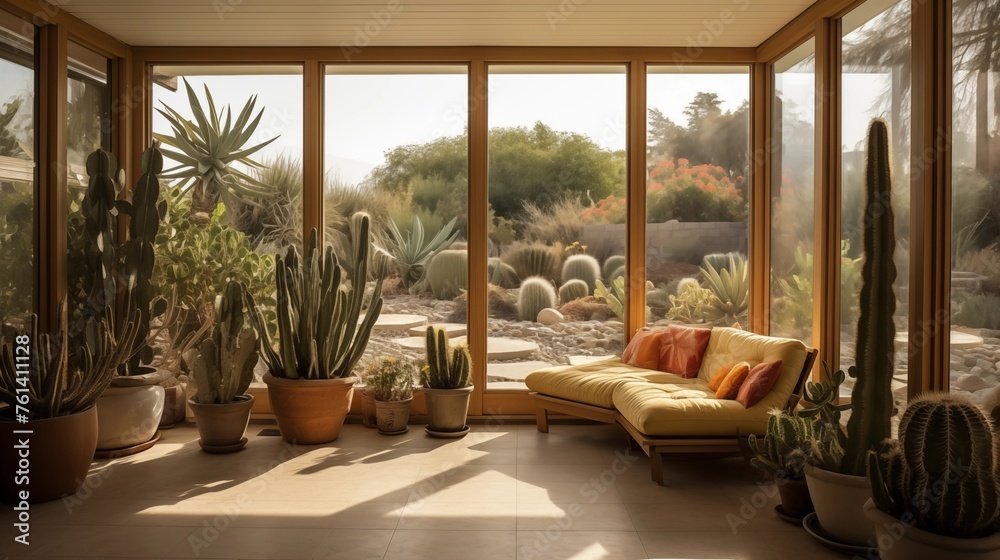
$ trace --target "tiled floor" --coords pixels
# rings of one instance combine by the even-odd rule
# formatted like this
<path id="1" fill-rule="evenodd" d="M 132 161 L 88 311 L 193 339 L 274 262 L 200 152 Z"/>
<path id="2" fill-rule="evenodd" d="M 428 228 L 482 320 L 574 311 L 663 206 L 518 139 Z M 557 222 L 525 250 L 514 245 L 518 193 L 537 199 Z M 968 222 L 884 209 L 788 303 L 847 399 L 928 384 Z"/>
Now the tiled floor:
<path id="1" fill-rule="evenodd" d="M 665 488 L 650 482 L 648 458 L 628 450 L 623 434 L 613 426 L 554 425 L 550 434 L 540 434 L 530 425 L 475 426 L 464 440 L 432 440 L 416 425 L 406 436 L 386 437 L 355 424 L 346 426 L 339 440 L 326 446 L 289 447 L 277 437 L 257 436 L 267 425 L 250 425 L 247 449 L 233 455 L 209 455 L 199 451 L 196 429 L 170 429 L 153 449 L 133 457 L 95 464 L 86 488 L 73 498 L 32 507 L 31 547 L 12 544 L 12 512 L 5 506 L 0 531 L 0 558 L 193 558 L 401 560 L 664 559 L 810 559 L 843 558 L 820 547 L 803 530 L 779 521 L 772 510 L 777 501 L 768 489 L 754 485 L 758 475 L 741 460 L 675 460 L 667 463 Z"/>

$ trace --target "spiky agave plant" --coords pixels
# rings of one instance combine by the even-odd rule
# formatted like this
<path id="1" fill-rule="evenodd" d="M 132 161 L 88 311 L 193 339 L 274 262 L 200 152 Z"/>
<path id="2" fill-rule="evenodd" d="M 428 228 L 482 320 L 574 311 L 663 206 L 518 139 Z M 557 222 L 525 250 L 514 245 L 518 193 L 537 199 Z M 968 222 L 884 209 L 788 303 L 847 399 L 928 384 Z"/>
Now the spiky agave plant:
<path id="1" fill-rule="evenodd" d="M 425 229 L 419 216 L 414 216 L 412 230 L 404 234 L 390 217 L 388 224 L 388 236 L 383 246 L 378 249 L 394 262 L 399 273 L 402 286 L 408 288 L 422 279 L 425 274 L 425 266 L 428 260 L 441 250 L 451 245 L 458 236 L 459 232 L 455 228 L 457 217 L 453 219 L 439 230 L 433 237 L 425 240 Z"/>
<path id="2" fill-rule="evenodd" d="M 749 302 L 749 273 L 746 258 L 737 253 L 730 253 L 725 256 L 727 264 L 718 268 L 713 264 L 713 260 L 706 259 L 702 270 L 706 285 L 714 297 L 711 304 L 705 311 L 706 317 L 709 321 L 726 324 L 746 321 Z"/>

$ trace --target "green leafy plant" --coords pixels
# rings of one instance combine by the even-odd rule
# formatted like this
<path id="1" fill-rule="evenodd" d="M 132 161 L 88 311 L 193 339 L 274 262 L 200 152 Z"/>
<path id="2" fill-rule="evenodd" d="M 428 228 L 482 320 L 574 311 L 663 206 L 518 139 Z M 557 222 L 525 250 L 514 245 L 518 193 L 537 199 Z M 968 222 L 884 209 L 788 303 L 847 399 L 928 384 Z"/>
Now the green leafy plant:
<path id="1" fill-rule="evenodd" d="M 431 258 L 427 266 L 427 277 L 428 283 L 436 299 L 441 300 L 452 300 L 468 287 L 468 258 L 466 250 L 450 249 L 439 252 Z"/>
<path id="2" fill-rule="evenodd" d="M 425 263 L 438 252 L 452 244 L 458 236 L 458 231 L 454 229 L 457 219 L 454 218 L 437 232 L 433 237 L 425 241 L 425 232 L 420 216 L 414 216 L 412 230 L 404 235 L 393 220 L 389 219 L 388 228 L 389 236 L 386 240 L 384 248 L 378 249 L 393 260 L 400 276 L 400 281 L 403 288 L 408 288 L 419 281 L 425 275 Z"/>
<path id="3" fill-rule="evenodd" d="M 517 306 L 520 321 L 535 321 L 540 311 L 546 308 L 551 308 L 556 305 L 557 297 L 553 285 L 546 279 L 538 277 L 524 279 L 519 290 Z"/>
<path id="4" fill-rule="evenodd" d="M 366 368 L 364 376 L 366 387 L 372 394 L 376 401 L 388 402 L 393 401 L 403 401 L 413 398 L 415 365 L 408 360 L 388 357 L 382 357 L 379 361 L 370 365 Z"/>
<path id="5" fill-rule="evenodd" d="M 558 290 L 559 302 L 565 304 L 578 299 L 581 299 L 590 295 L 590 291 L 585 281 L 576 279 L 572 279 L 562 285 Z"/>
<path id="6" fill-rule="evenodd" d="M 668 296 L 671 306 L 665 317 L 670 321 L 693 324 L 704 322 L 707 310 L 716 300 L 711 291 L 701 287 L 696 279 L 686 278 L 680 281 L 677 288 L 677 295 Z"/>
<path id="7" fill-rule="evenodd" d="M 717 324 L 727 324 L 746 321 L 749 302 L 749 273 L 746 258 L 737 253 L 729 253 L 727 257 L 727 266 L 717 269 L 707 258 L 702 270 L 707 289 L 715 296 L 710 305 L 705 311 L 706 319 Z"/>
<path id="8" fill-rule="evenodd" d="M 808 332 L 812 326 L 814 293 L 813 292 L 813 255 L 805 250 L 802 244 L 798 244 L 794 252 L 794 269 L 785 277 L 776 276 L 774 279 L 781 295 L 777 297 L 772 306 L 772 322 L 786 328 Z"/>
<path id="9" fill-rule="evenodd" d="M 253 372 L 259 358 L 260 341 L 254 329 L 245 322 L 245 307 L 248 301 L 246 287 L 239 282 L 231 281 L 219 299 L 215 314 L 216 322 L 212 334 L 195 349 L 190 350 L 185 357 L 197 387 L 196 402 L 203 404 L 224 404 L 234 402 L 236 397 L 245 393 L 253 379 Z"/>
<path id="10" fill-rule="evenodd" d="M 426 332 L 426 342 L 427 364 L 420 369 L 420 381 L 422 386 L 431 389 L 458 389 L 470 386 L 471 358 L 467 347 L 462 344 L 451 349 L 446 331 L 429 325 Z"/>
<path id="11" fill-rule="evenodd" d="M 563 265 L 561 279 L 563 283 L 573 279 L 583 280 L 588 286 L 588 291 L 593 291 L 596 286 L 596 282 L 601 278 L 601 267 L 597 260 L 593 257 L 588 255 L 579 254 L 568 257 Z"/>
<path id="12" fill-rule="evenodd" d="M 615 315 L 620 320 L 624 321 L 626 291 L 625 286 L 625 280 L 623 276 L 618 276 L 607 285 L 600 280 L 596 280 L 596 287 L 594 291 L 594 296 L 605 301 Z"/>

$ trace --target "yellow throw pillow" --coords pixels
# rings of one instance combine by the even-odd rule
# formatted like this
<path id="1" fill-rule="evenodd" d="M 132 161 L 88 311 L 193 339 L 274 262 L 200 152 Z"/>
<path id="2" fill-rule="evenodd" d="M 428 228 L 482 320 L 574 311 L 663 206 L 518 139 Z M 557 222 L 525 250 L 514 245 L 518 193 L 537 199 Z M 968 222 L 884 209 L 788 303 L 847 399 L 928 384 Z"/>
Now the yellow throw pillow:
<path id="1" fill-rule="evenodd" d="M 733 367 L 722 382 L 719 388 L 716 392 L 716 398 L 722 399 L 735 400 L 741 387 L 749 375 L 752 366 L 747 362 L 740 362 Z"/>
<path id="2" fill-rule="evenodd" d="M 718 368 L 711 378 L 708 385 L 709 389 L 713 391 L 717 391 L 726 377 L 736 364 L 735 362 L 731 363 L 728 363 Z"/>

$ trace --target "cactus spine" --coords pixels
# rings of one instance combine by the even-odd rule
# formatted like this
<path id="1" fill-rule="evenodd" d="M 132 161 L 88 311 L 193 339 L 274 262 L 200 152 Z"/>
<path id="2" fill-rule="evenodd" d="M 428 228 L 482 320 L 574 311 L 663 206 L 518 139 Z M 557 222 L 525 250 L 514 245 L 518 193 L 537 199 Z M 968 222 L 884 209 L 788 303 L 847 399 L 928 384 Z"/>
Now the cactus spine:
<path id="1" fill-rule="evenodd" d="M 890 441 L 887 453 L 880 455 L 873 452 L 868 455 L 869 476 L 875 505 L 882 511 L 901 519 L 905 516 L 914 521 L 917 528 L 941 535 L 962 538 L 984 537 L 1000 531 L 1000 474 L 997 444 L 989 420 L 979 408 L 972 404 L 947 395 L 929 395 L 912 401 L 902 416 L 899 428 L 900 441 Z"/>
<path id="2" fill-rule="evenodd" d="M 441 300 L 451 300 L 460 295 L 462 290 L 466 290 L 468 283 L 468 261 L 467 250 L 444 250 L 435 255 L 429 262 L 427 270 L 427 280 L 436 299 Z"/>
<path id="3" fill-rule="evenodd" d="M 895 328 L 893 319 L 896 303 L 893 286 L 896 276 L 893 254 L 896 245 L 891 195 L 891 181 L 888 131 L 884 121 L 875 119 L 870 126 L 867 145 L 866 180 L 866 202 L 863 220 L 864 263 L 862 270 L 863 285 L 860 296 L 860 313 L 857 330 L 856 366 L 849 369 L 850 375 L 856 379 L 852 395 L 852 413 L 847 426 L 848 436 L 840 469 L 840 473 L 858 476 L 865 476 L 868 452 L 891 435 L 890 421 L 894 406 L 891 384 L 894 367 L 894 348 Z"/>
<path id="4" fill-rule="evenodd" d="M 196 402 L 203 404 L 224 404 L 233 402 L 236 396 L 244 394 L 252 381 L 254 368 L 258 361 L 260 342 L 255 330 L 244 322 L 247 289 L 242 283 L 231 281 L 217 303 L 216 324 L 210 337 L 202 342 L 199 347 L 188 351 L 185 357 L 197 387 Z"/>
<path id="5" fill-rule="evenodd" d="M 536 276 L 551 279 L 555 276 L 558 264 L 557 259 L 551 248 L 536 244 L 522 247 L 510 252 L 504 259 L 512 266 L 520 278 L 525 278 Z"/>
<path id="6" fill-rule="evenodd" d="M 448 338 L 445 329 L 428 326 L 426 333 L 426 342 L 427 364 L 421 371 L 421 383 L 424 387 L 432 389 L 459 389 L 470 385 L 471 360 L 467 347 L 461 346 L 449 348 Z"/>
<path id="7" fill-rule="evenodd" d="M 564 304 L 575 300 L 584 298 L 590 295 L 590 291 L 585 281 L 577 279 L 572 279 L 563 284 L 559 289 L 558 294 L 560 303 Z"/>
<path id="8" fill-rule="evenodd" d="M 252 296 L 247 292 L 247 304 L 250 309 L 250 319 L 259 336 L 266 341 L 262 346 L 264 359 L 272 376 L 293 379 L 317 379 L 348 378 L 362 356 L 383 303 L 381 286 L 385 273 L 384 260 L 376 269 L 374 287 L 368 307 L 363 312 L 370 250 L 370 217 L 364 215 L 359 218 L 358 242 L 354 243 L 353 272 L 345 282 L 341 267 L 332 247 L 328 245 L 322 254 L 317 246 L 317 231 L 312 230 L 305 259 L 301 258 L 293 245 L 283 257 L 278 256 L 275 274 L 277 287 L 277 341 L 272 340 L 265 321 Z"/>
<path id="9" fill-rule="evenodd" d="M 812 441 L 816 436 L 817 422 L 812 419 L 788 414 L 777 409 L 771 413 L 764 438 L 759 440 L 753 433 L 749 437 L 749 444 L 755 456 L 750 461 L 753 466 L 772 479 L 804 480 L 803 470 Z"/>
<path id="10" fill-rule="evenodd" d="M 622 255 L 614 255 L 607 258 L 604 263 L 602 269 L 603 278 L 609 281 L 613 280 L 615 276 L 612 275 L 620 269 L 624 268 L 626 264 L 626 257 Z"/>
<path id="11" fill-rule="evenodd" d="M 596 285 L 596 281 L 601 278 L 601 268 L 598 262 L 595 258 L 588 255 L 574 255 L 567 258 L 562 269 L 561 281 L 565 283 L 573 279 L 577 279 L 585 281 L 588 287 L 588 291 L 592 292 Z"/>
<path id="12" fill-rule="evenodd" d="M 522 282 L 519 292 L 517 306 L 519 319 L 523 321 L 535 321 L 539 313 L 542 309 L 554 307 L 556 303 L 556 293 L 554 288 L 548 280 L 540 277 L 531 277 Z"/>

